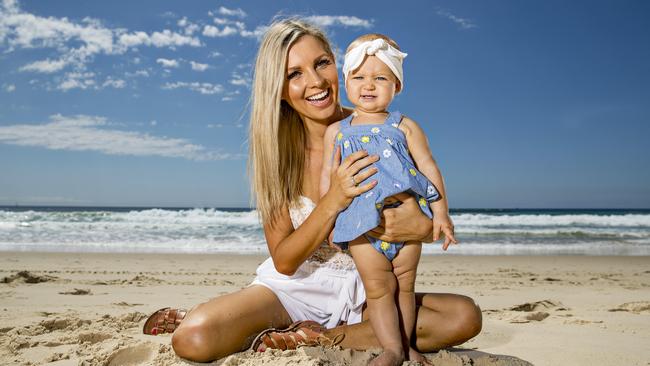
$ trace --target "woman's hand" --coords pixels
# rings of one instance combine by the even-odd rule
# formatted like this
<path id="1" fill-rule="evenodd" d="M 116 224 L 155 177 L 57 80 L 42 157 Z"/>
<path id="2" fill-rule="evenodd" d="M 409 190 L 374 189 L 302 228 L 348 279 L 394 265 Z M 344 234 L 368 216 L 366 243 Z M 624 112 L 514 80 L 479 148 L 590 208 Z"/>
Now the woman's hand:
<path id="1" fill-rule="evenodd" d="M 441 232 L 445 237 L 443 244 L 442 249 L 446 251 L 450 243 L 458 244 L 458 243 L 454 236 L 454 226 L 452 220 L 447 212 L 433 212 L 433 237 L 434 241 L 439 240 Z"/>
<path id="2" fill-rule="evenodd" d="M 381 222 L 379 226 L 367 233 L 378 239 L 389 242 L 403 242 L 410 241 L 433 242 L 432 234 L 433 230 L 432 221 L 423 213 L 414 197 L 406 193 L 401 193 L 392 197 L 403 203 L 397 207 L 383 209 Z"/>
<path id="3" fill-rule="evenodd" d="M 349 155 L 346 159 L 341 162 L 341 155 L 340 146 L 337 146 L 333 163 L 329 189 L 326 195 L 331 197 L 336 200 L 339 211 L 345 209 L 352 201 L 357 196 L 368 191 L 377 185 L 376 179 L 363 185 L 358 184 L 378 172 L 376 167 L 370 167 L 362 171 L 361 170 L 369 166 L 380 159 L 375 155 L 370 155 L 365 151 L 358 151 Z"/>

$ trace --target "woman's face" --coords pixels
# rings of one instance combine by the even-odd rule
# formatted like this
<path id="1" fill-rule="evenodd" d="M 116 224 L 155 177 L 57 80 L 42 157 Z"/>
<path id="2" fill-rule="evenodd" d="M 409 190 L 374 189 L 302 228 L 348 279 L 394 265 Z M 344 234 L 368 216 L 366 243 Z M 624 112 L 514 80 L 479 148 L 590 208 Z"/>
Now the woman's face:
<path id="1" fill-rule="evenodd" d="M 289 49 L 287 59 L 285 78 L 283 86 L 282 99 L 288 103 L 302 118 L 314 121 L 331 122 L 339 107 L 338 98 L 338 76 L 334 58 L 324 47 L 320 40 L 312 36 L 307 35 L 298 39 Z"/>

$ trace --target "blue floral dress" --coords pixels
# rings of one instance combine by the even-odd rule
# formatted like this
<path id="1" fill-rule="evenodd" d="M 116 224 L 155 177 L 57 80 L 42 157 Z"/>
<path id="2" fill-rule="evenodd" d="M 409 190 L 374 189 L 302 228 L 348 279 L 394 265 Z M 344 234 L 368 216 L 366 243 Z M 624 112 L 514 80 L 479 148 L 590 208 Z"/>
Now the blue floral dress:
<path id="1" fill-rule="evenodd" d="M 342 159 L 358 150 L 365 150 L 370 154 L 379 156 L 380 160 L 372 165 L 379 171 L 367 180 L 377 180 L 377 185 L 371 190 L 356 197 L 348 207 L 338 215 L 334 231 L 333 242 L 346 249 L 348 243 L 379 225 L 381 210 L 386 206 L 384 200 L 398 193 L 405 192 L 414 196 L 418 201 L 420 208 L 430 218 L 433 217 L 428 203 L 438 200 L 440 196 L 434 185 L 421 173 L 417 170 L 408 150 L 405 134 L 397 128 L 403 119 L 400 112 L 390 112 L 383 124 L 361 125 L 351 125 L 352 115 L 340 122 L 340 129 L 335 138 L 335 144 L 340 146 Z M 391 243 L 379 240 L 365 235 L 373 247 L 392 261 L 402 247 L 404 243 Z"/>

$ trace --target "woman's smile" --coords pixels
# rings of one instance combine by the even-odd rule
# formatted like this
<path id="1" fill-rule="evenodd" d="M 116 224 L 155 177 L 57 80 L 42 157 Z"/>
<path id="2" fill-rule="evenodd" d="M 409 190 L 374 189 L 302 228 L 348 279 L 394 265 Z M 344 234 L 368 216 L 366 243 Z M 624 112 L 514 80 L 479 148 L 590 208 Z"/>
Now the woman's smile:
<path id="1" fill-rule="evenodd" d="M 330 105 L 333 101 L 333 98 L 331 98 L 331 89 L 328 88 L 328 89 L 319 93 L 306 98 L 309 103 L 314 106 L 319 107 L 326 107 Z"/>

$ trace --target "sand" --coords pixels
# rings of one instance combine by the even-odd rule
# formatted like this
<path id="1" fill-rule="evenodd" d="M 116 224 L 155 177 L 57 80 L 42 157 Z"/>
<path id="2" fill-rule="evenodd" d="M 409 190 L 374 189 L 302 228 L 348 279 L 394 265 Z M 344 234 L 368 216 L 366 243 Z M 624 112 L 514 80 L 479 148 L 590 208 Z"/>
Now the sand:
<path id="1" fill-rule="evenodd" d="M 142 323 L 149 313 L 164 306 L 188 307 L 213 297 L 245 287 L 252 280 L 255 268 L 264 258 L 260 256 L 205 255 L 35 253 L 0 252 L 0 365 L 196 365 L 177 358 L 170 347 L 170 335 L 146 336 L 141 334 Z M 452 292 L 472 296 L 483 309 L 484 325 L 480 335 L 460 346 L 426 355 L 437 365 L 650 365 L 650 257 L 528 256 L 443 256 L 423 256 L 418 272 L 417 291 Z M 376 351 L 365 352 L 337 349 L 303 348 L 295 351 L 242 352 L 212 363 L 223 365 L 360 365 L 372 358 Z"/>

